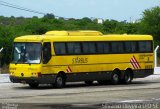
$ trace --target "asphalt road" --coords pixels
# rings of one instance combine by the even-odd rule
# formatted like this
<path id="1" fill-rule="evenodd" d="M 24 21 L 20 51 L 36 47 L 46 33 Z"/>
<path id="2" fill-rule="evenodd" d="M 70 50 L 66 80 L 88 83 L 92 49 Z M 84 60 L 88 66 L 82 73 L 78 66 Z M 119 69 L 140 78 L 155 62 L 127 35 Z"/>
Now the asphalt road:
<path id="1" fill-rule="evenodd" d="M 68 83 L 66 87 L 62 89 L 56 89 L 49 85 L 42 85 L 38 88 L 36 89 L 32 89 L 27 85 L 22 84 L 4 83 L 0 83 L 0 108 L 5 109 L 26 109 L 30 108 L 35 109 L 82 109 L 80 108 L 89 109 L 119 109 L 123 108 L 130 109 L 136 109 L 134 108 L 141 109 L 160 109 L 160 78 L 147 78 L 142 79 L 135 79 L 132 84 L 126 85 L 109 85 L 111 84 L 104 85 L 100 85 L 96 83 L 91 86 L 86 86 L 83 82 L 79 83 Z"/>

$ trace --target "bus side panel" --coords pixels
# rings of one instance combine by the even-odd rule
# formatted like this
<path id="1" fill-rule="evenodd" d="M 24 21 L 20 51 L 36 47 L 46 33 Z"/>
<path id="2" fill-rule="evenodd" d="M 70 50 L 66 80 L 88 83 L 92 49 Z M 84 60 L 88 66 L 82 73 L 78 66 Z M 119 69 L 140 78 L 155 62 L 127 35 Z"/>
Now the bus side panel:
<path id="1" fill-rule="evenodd" d="M 57 74 L 62 71 L 62 72 L 66 73 L 68 79 L 66 80 L 69 81 L 76 81 L 95 80 L 103 80 L 110 79 L 111 77 L 111 73 L 112 73 L 114 69 L 118 68 L 121 72 L 122 74 L 122 76 L 127 68 L 131 68 L 132 69 L 134 74 L 134 78 L 142 78 L 150 75 L 153 74 L 153 69 L 154 65 L 153 62 L 154 58 L 153 53 L 138 53 L 136 54 L 116 54 L 96 55 L 87 55 L 67 56 L 52 56 L 52 58 L 48 64 L 43 68 L 46 75 L 47 74 Z"/>
<path id="2" fill-rule="evenodd" d="M 85 72 L 81 73 L 76 73 L 72 74 L 74 73 L 70 74 L 67 74 L 67 82 L 82 81 L 87 81 L 102 80 L 110 80 L 111 78 L 110 79 L 111 75 L 111 72 L 94 72 L 86 73 L 88 72 Z"/>

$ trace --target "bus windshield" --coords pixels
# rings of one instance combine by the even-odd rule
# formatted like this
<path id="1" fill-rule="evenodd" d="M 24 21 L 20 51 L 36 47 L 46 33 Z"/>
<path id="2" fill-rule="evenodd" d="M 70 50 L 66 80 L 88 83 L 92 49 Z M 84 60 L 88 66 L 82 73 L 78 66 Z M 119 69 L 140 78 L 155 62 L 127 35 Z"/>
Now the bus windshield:
<path id="1" fill-rule="evenodd" d="M 13 54 L 12 62 L 15 63 L 24 64 L 24 63 L 28 64 L 32 64 L 36 63 L 34 64 L 40 63 L 41 57 L 41 45 L 42 47 L 41 43 L 14 43 Z"/>

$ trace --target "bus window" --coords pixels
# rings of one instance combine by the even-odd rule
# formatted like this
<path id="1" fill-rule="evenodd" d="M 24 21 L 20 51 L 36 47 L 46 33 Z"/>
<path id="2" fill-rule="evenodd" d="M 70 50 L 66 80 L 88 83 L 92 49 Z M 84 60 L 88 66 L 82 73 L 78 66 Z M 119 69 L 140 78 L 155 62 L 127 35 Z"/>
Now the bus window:
<path id="1" fill-rule="evenodd" d="M 109 48 L 110 50 L 109 46 L 109 42 L 98 42 L 96 43 L 97 49 L 98 54 L 105 53 L 109 53 Z"/>
<path id="2" fill-rule="evenodd" d="M 67 46 L 68 54 L 81 54 L 81 48 L 80 43 L 69 42 L 68 44 L 67 42 Z"/>
<path id="3" fill-rule="evenodd" d="M 110 45 L 109 42 L 106 42 L 103 44 L 104 48 L 104 53 L 109 53 L 110 49 Z"/>
<path id="4" fill-rule="evenodd" d="M 21 64 L 25 63 L 25 64 L 29 63 L 27 64 L 33 64 L 40 63 L 41 57 L 41 44 L 39 43 L 26 43 L 20 42 L 22 43 L 14 43 L 14 49 L 12 62 L 15 63 Z"/>
<path id="5" fill-rule="evenodd" d="M 133 42 L 129 41 L 131 42 L 125 42 L 125 52 L 128 53 L 133 53 L 137 52 L 137 42 Z"/>
<path id="6" fill-rule="evenodd" d="M 57 55 L 62 55 L 66 54 L 66 48 L 65 43 L 61 42 L 60 43 L 56 42 L 58 43 L 54 43 L 54 48 L 56 56 Z"/>
<path id="7" fill-rule="evenodd" d="M 85 42 L 83 43 L 82 44 L 83 53 L 85 54 L 92 54 L 96 53 L 96 49 L 95 44 L 94 42 Z"/>
<path id="8" fill-rule="evenodd" d="M 147 48 L 146 52 L 152 52 L 153 50 L 152 45 L 152 41 L 147 41 L 146 44 L 146 48 Z"/>
<path id="9" fill-rule="evenodd" d="M 113 54 L 114 53 L 123 53 L 124 51 L 123 46 L 123 42 L 111 42 L 111 46 Z"/>
<path id="10" fill-rule="evenodd" d="M 48 63 L 49 59 L 50 61 L 51 55 L 51 44 L 49 42 L 45 42 L 43 45 L 43 62 L 44 64 Z"/>
<path id="11" fill-rule="evenodd" d="M 139 44 L 139 52 L 151 52 L 152 50 L 152 45 L 151 41 L 141 41 L 137 44 Z"/>
<path id="12" fill-rule="evenodd" d="M 104 43 L 102 42 L 97 42 L 96 45 L 98 54 L 99 53 L 104 53 L 104 45 L 103 47 Z"/>

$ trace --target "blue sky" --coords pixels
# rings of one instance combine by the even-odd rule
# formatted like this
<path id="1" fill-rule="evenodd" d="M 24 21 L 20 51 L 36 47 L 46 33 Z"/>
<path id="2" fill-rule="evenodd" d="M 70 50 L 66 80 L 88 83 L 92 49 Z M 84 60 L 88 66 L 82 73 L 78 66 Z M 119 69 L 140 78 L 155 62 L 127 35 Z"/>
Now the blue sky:
<path id="1" fill-rule="evenodd" d="M 132 20 L 133 21 L 141 18 L 142 17 L 142 13 L 145 9 L 149 9 L 156 6 L 160 6 L 160 0 L 2 0 L 4 1 L 13 4 L 21 6 L 27 8 L 39 11 L 45 13 L 52 13 L 58 16 L 60 16 L 68 18 L 80 18 L 87 17 L 91 18 L 91 17 L 107 19 L 114 19 L 120 21 L 126 20 L 128 21 Z M 43 15 L 22 11 L 3 6 L 0 5 L 0 15 L 9 17 L 10 16 L 17 16 L 15 17 L 21 16 L 28 17 L 37 16 L 42 17 Z"/>

